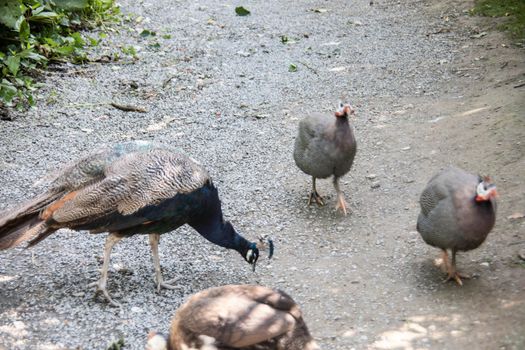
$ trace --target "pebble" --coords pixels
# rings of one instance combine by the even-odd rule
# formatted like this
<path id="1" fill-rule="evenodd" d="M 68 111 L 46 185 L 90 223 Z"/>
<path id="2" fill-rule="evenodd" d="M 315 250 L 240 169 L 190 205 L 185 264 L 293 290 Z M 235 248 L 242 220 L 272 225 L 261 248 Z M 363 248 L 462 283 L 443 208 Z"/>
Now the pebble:
<path id="1" fill-rule="evenodd" d="M 380 187 L 380 183 L 379 182 L 375 182 L 373 183 L 369 186 L 373 189 L 378 188 Z"/>

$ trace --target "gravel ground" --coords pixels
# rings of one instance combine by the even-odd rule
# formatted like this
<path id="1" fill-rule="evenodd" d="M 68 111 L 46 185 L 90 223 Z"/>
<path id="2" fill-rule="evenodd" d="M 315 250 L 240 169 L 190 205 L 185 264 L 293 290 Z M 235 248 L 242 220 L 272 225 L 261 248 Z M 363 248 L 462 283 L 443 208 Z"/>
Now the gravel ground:
<path id="1" fill-rule="evenodd" d="M 216 248 L 186 226 L 161 238 L 161 262 L 166 278 L 177 277 L 177 289 L 156 294 L 153 281 L 153 268 L 146 236 L 122 240 L 113 251 L 108 290 L 124 307 L 118 310 L 93 297 L 93 288 L 87 286 L 99 277 L 104 236 L 62 230 L 32 249 L 2 252 L 0 274 L 0 349 L 102 349 L 122 336 L 128 349 L 143 349 L 148 330 L 166 331 L 176 308 L 191 294 L 208 287 L 234 283 L 258 283 L 286 290 L 302 305 L 309 327 L 324 349 L 441 349 L 446 348 L 525 349 L 525 268 L 518 255 L 525 249 L 525 219 L 508 219 L 510 214 L 525 212 L 525 164 L 524 87 L 518 87 L 524 79 L 523 49 L 510 47 L 508 39 L 490 30 L 492 23 L 468 17 L 464 12 L 472 3 L 457 1 L 352 1 L 245 2 L 251 16 L 235 16 L 234 5 L 209 1 L 122 1 L 123 13 L 132 15 L 93 56 L 121 51 L 117 47 L 138 46 L 137 60 L 126 57 L 118 63 L 98 64 L 49 71 L 38 107 L 0 126 L 0 197 L 3 210 L 38 192 L 33 181 L 64 163 L 106 143 L 132 139 L 148 139 L 174 145 L 206 165 L 219 188 L 226 217 L 248 238 L 267 233 L 276 240 L 276 260 L 261 263 L 254 274 L 237 253 Z M 419 193 L 432 174 L 450 163 L 478 172 L 493 174 L 501 194 L 498 222 L 484 246 L 459 256 L 458 268 L 475 276 L 462 287 L 441 283 L 443 276 L 431 262 L 439 252 L 423 243 L 415 229 Z M 355 127 L 359 148 L 354 167 L 342 182 L 352 213 L 346 218 L 334 212 L 335 194 L 330 181 L 320 181 L 318 189 L 329 201 L 323 208 L 305 206 L 311 180 L 293 165 L 292 151 L 298 120 L 307 112 L 333 110 L 338 100 L 350 101 L 356 108 Z M 124 112 L 107 105 L 111 102 L 144 106 L 148 113 Z M 157 36 L 143 39 L 139 34 L 143 28 L 157 32 Z"/>

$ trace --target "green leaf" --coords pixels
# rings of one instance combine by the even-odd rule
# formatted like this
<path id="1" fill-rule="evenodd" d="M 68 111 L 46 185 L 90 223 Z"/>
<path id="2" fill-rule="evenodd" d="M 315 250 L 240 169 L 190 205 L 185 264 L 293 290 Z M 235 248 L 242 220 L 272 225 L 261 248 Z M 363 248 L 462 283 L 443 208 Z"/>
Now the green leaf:
<path id="1" fill-rule="evenodd" d="M 291 72 L 297 72 L 297 65 L 293 64 L 290 64 L 289 67 L 288 71 Z"/>
<path id="2" fill-rule="evenodd" d="M 12 99 L 16 96 L 17 92 L 17 88 L 11 83 L 5 79 L 4 78 L 0 84 L 0 100 L 2 100 L 6 105 L 10 105 Z"/>
<path id="3" fill-rule="evenodd" d="M 43 11 L 39 13 L 31 15 L 27 20 L 33 22 L 49 23 L 53 23 L 59 16 L 56 12 L 50 11 Z"/>
<path id="4" fill-rule="evenodd" d="M 283 35 L 279 38 L 281 38 L 281 42 L 284 44 L 288 42 L 289 40 L 289 38 L 287 36 Z"/>
<path id="5" fill-rule="evenodd" d="M 235 8 L 235 11 L 238 16 L 245 16 L 250 15 L 250 11 L 245 8 L 241 6 Z"/>
<path id="6" fill-rule="evenodd" d="M 4 62 L 9 70 L 13 76 L 16 76 L 20 67 L 20 57 L 18 56 L 8 56 L 4 61 Z"/>
<path id="7" fill-rule="evenodd" d="M 156 32 L 145 29 L 140 33 L 140 36 L 144 38 L 152 36 L 156 36 Z"/>
<path id="8" fill-rule="evenodd" d="M 161 37 L 164 39 L 171 39 L 172 37 L 172 35 L 168 34 L 166 34 Z"/>
<path id="9" fill-rule="evenodd" d="M 19 29 L 16 25 L 19 17 L 23 15 L 21 8 L 21 0 L 0 0 L 0 23 L 12 29 Z"/>
<path id="10" fill-rule="evenodd" d="M 29 25 L 23 16 L 21 16 L 22 20 L 19 25 L 18 29 L 21 42 L 26 42 L 29 40 L 30 34 L 30 27 Z"/>
<path id="11" fill-rule="evenodd" d="M 80 33 L 78 32 L 74 32 L 76 33 L 71 34 L 71 36 L 74 40 L 74 46 L 78 48 L 80 48 L 84 47 L 85 43 L 85 42 Z"/>
<path id="12" fill-rule="evenodd" d="M 153 49 L 158 49 L 156 50 L 160 49 L 161 46 L 160 43 L 156 42 L 153 44 L 148 46 Z"/>
<path id="13" fill-rule="evenodd" d="M 89 1 L 87 0 L 53 0 L 56 5 L 56 7 L 60 9 L 73 11 L 77 10 L 81 10 L 87 8 L 88 6 Z"/>
<path id="14" fill-rule="evenodd" d="M 91 46 L 98 46 L 98 45 L 100 42 L 100 40 L 98 40 L 92 37 L 88 36 L 87 37 L 88 41 L 89 40 Z"/>

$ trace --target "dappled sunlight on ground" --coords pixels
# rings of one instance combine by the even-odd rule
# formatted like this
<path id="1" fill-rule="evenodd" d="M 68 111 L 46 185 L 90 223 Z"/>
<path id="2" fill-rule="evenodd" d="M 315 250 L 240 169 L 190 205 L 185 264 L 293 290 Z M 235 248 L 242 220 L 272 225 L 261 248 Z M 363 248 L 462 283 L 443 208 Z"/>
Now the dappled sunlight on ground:
<path id="1" fill-rule="evenodd" d="M 406 350 L 427 349 L 432 347 L 432 344 L 446 337 L 457 337 L 461 336 L 465 333 L 461 328 L 461 324 L 465 322 L 464 318 L 458 314 L 452 314 L 449 316 L 427 315 L 411 316 L 403 324 L 396 329 L 386 331 L 379 335 L 379 339 L 370 346 L 371 349 L 402 349 Z M 458 329 L 449 332 L 442 330 L 451 326 Z"/>

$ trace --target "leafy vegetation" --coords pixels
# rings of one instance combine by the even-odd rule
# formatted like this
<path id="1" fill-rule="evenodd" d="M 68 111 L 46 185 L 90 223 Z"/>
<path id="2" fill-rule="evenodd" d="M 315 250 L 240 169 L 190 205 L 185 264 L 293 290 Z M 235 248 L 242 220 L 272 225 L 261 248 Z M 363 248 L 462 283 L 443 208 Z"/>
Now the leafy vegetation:
<path id="1" fill-rule="evenodd" d="M 498 28 L 509 33 L 512 38 L 519 40 L 525 40 L 525 0 L 477 0 L 475 7 L 471 10 L 471 14 L 490 17 L 509 17 Z"/>
<path id="2" fill-rule="evenodd" d="M 120 13 L 113 0 L 55 0 L 51 1 L 23 0 L 0 0 L 0 105 L 15 106 L 20 109 L 28 105 L 34 105 L 34 98 L 32 93 L 38 86 L 34 78 L 37 71 L 52 61 L 69 61 L 75 63 L 84 63 L 88 58 L 85 49 L 90 46 L 96 46 L 106 35 L 101 32 L 97 39 L 81 34 L 80 30 L 104 26 L 108 22 L 116 19 Z"/>
<path id="3" fill-rule="evenodd" d="M 245 16 L 250 15 L 250 11 L 245 8 L 241 6 L 235 8 L 235 11 L 238 16 Z"/>

